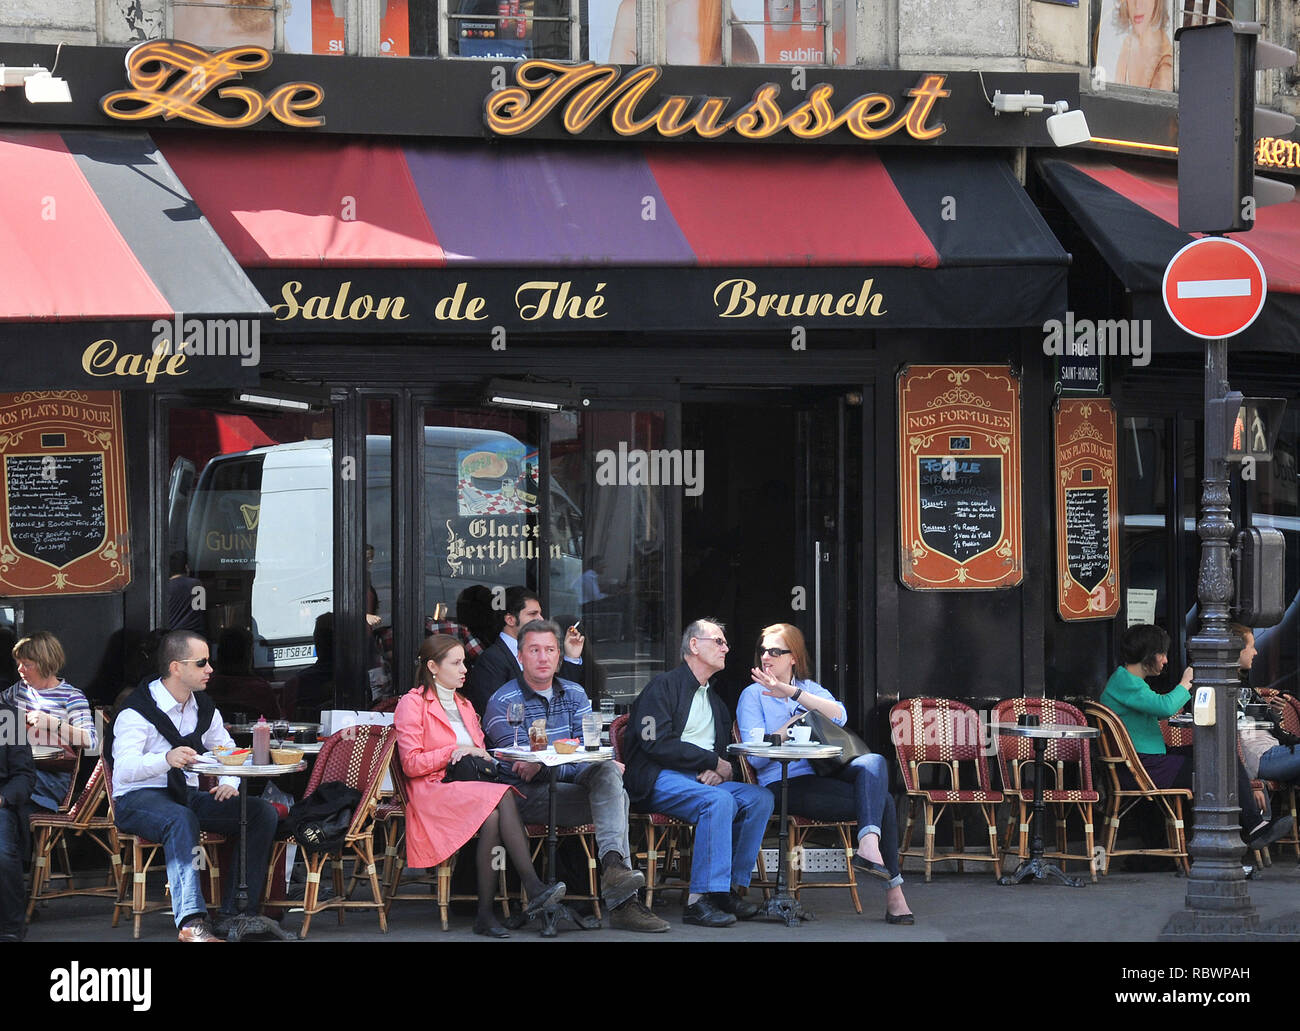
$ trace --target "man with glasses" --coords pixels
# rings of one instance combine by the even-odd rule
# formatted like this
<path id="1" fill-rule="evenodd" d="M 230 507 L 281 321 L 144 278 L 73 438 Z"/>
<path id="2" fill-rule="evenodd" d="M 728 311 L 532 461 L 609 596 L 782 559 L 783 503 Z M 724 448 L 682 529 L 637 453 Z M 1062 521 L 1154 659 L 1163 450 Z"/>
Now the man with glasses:
<path id="1" fill-rule="evenodd" d="M 750 881 L 775 796 L 761 787 L 732 781 L 733 766 L 725 757 L 733 717 L 725 704 L 709 687 L 709 678 L 724 668 L 728 648 L 723 625 L 715 619 L 700 619 L 688 626 L 682 639 L 682 666 L 653 678 L 633 704 L 624 737 L 625 785 L 634 806 L 643 811 L 664 813 L 696 825 L 691 881 L 683 921 L 707 927 L 723 927 L 755 915 L 758 907 L 740 897 Z"/>
<path id="2" fill-rule="evenodd" d="M 206 750 L 235 745 L 205 688 L 212 672 L 207 642 L 192 631 L 170 631 L 159 646 L 159 678 L 129 695 L 113 723 L 111 748 L 114 807 L 118 829 L 163 844 L 175 922 L 182 942 L 221 942 L 210 925 L 200 883 L 200 830 L 223 834 L 237 842 L 241 828 L 237 777 L 224 777 L 208 792 L 199 791 L 197 775 L 187 770 Z M 260 902 L 277 820 L 275 808 L 259 798 L 247 799 L 247 865 L 250 905 L 254 910 Z M 230 870 L 222 914 L 234 915 L 234 872 Z"/>

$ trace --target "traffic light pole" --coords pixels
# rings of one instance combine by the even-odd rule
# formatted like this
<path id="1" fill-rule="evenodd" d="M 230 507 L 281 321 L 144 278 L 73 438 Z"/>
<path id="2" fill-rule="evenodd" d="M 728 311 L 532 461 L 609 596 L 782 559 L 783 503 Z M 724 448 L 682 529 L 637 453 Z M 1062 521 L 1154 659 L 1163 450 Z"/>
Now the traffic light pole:
<path id="1" fill-rule="evenodd" d="M 1188 643 L 1195 674 L 1193 691 L 1208 687 L 1214 691 L 1214 726 L 1195 726 L 1195 830 L 1189 846 L 1192 865 L 1186 893 L 1186 909 L 1172 916 L 1162 933 L 1161 940 L 1201 940 L 1230 939 L 1259 930 L 1259 918 L 1251 900 L 1242 865 L 1244 849 L 1240 833 L 1236 772 L 1238 657 L 1244 642 L 1231 636 L 1228 625 L 1234 590 L 1231 550 L 1233 531 L 1226 431 L 1222 418 L 1215 418 L 1216 402 L 1228 394 L 1226 339 L 1206 340 L 1205 382 L 1204 463 L 1198 533 L 1202 543 L 1197 587 L 1201 630 Z"/>

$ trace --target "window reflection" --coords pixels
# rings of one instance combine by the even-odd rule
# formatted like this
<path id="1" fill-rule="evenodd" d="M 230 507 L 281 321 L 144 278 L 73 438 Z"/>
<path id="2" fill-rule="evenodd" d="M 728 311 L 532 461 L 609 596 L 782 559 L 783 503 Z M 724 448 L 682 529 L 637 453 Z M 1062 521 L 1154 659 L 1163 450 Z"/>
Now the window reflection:
<path id="1" fill-rule="evenodd" d="M 1122 508 L 1121 543 L 1121 574 L 1125 597 L 1125 617 L 1128 622 L 1158 623 L 1176 635 L 1178 629 L 1168 624 L 1168 514 L 1167 480 L 1168 476 L 1167 425 L 1163 420 L 1130 417 L 1122 420 L 1120 447 L 1123 486 L 1119 495 Z"/>

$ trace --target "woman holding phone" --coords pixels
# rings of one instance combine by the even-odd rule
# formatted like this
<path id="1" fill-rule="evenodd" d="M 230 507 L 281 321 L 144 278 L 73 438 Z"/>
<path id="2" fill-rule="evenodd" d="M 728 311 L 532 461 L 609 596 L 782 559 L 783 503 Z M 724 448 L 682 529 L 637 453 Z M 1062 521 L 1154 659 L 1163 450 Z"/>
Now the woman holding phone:
<path id="1" fill-rule="evenodd" d="M 491 762 L 477 714 L 460 691 L 466 679 L 463 645 L 456 638 L 439 633 L 426 637 L 419 651 L 420 683 L 399 701 L 394 718 L 401 767 L 408 780 L 406 847 L 408 866 L 427 869 L 436 867 L 477 834 L 478 913 L 474 933 L 503 939 L 509 933 L 492 916 L 497 874 L 493 861 L 501 844 L 518 870 L 529 899 L 525 912 L 530 915 L 563 898 L 565 883 L 543 884 L 534 869 L 513 789 L 504 783 L 480 780 L 446 780 L 449 767 L 469 757 Z"/>
<path id="2" fill-rule="evenodd" d="M 856 821 L 858 849 L 852 860 L 854 869 L 887 882 L 885 920 L 892 924 L 914 924 L 914 918 L 904 896 L 897 847 L 897 816 L 889 788 L 887 763 L 880 754 L 859 756 L 834 776 L 820 776 L 806 759 L 788 764 L 788 809 L 793 814 L 826 821 Z M 841 726 L 847 721 L 847 711 L 824 687 L 808 679 L 809 660 L 803 634 L 791 624 L 778 622 L 761 630 L 752 683 L 742 694 L 736 711 L 740 732 L 762 725 L 766 734 L 787 733 L 787 728 L 807 711 L 815 711 Z M 755 755 L 748 760 L 755 769 L 759 783 L 776 793 L 781 777 L 780 764 Z"/>

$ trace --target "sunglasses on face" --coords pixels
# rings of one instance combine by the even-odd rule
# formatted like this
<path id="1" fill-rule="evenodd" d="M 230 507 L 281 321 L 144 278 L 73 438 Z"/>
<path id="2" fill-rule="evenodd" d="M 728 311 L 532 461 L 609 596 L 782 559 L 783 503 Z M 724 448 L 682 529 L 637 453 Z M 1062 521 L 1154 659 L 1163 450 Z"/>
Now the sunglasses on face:
<path id="1" fill-rule="evenodd" d="M 694 639 L 700 641 L 710 641 L 720 648 L 724 648 L 727 647 L 727 641 L 721 637 L 702 637 Z"/>
<path id="2" fill-rule="evenodd" d="M 210 660 L 207 656 L 195 659 L 187 659 L 175 660 L 184 663 L 194 663 L 197 667 L 201 669 L 205 667 L 209 664 Z"/>
<path id="3" fill-rule="evenodd" d="M 785 648 L 773 647 L 769 648 L 761 647 L 758 649 L 760 656 L 780 657 L 791 654 L 792 650 Z"/>

